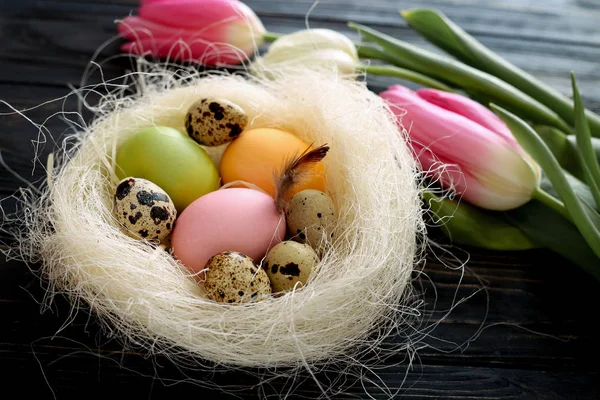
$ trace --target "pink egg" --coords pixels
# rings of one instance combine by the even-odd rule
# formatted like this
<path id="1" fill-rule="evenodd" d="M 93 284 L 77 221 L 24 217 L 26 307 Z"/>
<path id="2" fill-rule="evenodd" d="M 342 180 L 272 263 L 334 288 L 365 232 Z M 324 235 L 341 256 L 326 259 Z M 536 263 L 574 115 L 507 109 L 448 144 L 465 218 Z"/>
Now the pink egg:
<path id="1" fill-rule="evenodd" d="M 231 188 L 211 192 L 199 198 L 190 204 L 181 214 L 177 220 L 172 234 L 171 243 L 173 248 L 174 256 L 192 271 L 197 272 L 203 269 L 209 258 L 218 253 L 226 251 L 235 251 L 240 252 L 258 261 L 266 254 L 269 249 L 284 239 L 286 228 L 285 218 L 277 212 L 273 198 L 266 194 L 256 190 L 241 188 Z"/>

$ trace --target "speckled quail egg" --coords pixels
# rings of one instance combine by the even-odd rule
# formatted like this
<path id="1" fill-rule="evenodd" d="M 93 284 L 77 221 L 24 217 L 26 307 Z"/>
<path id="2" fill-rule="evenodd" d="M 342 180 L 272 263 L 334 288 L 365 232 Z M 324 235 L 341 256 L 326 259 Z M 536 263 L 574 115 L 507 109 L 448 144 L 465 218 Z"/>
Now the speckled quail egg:
<path id="1" fill-rule="evenodd" d="M 165 191 L 150 181 L 139 178 L 129 177 L 122 180 L 116 187 L 114 198 L 116 217 L 129 236 L 149 240 L 162 240 L 172 232 L 177 215 L 175 205 Z"/>
<path id="2" fill-rule="evenodd" d="M 292 241 L 285 241 L 278 244 L 270 250 L 263 262 L 263 266 L 271 282 L 273 292 L 289 291 L 294 288 L 298 281 L 301 283 L 300 287 L 306 284 L 311 273 L 318 260 L 317 254 L 309 245 Z"/>
<path id="3" fill-rule="evenodd" d="M 248 117 L 243 109 L 239 106 L 227 100 L 214 98 L 204 98 L 192 104 L 187 113 L 185 121 L 186 130 L 189 136 L 201 145 L 210 146 L 216 146 L 224 144 L 233 140 L 240 135 L 248 123 Z"/>
<path id="4" fill-rule="evenodd" d="M 206 265 L 207 271 L 204 286 L 208 298 L 217 302 L 228 303 L 242 303 L 263 300 L 271 294 L 271 287 L 269 279 L 265 271 L 261 268 L 256 266 L 251 258 L 241 253 L 232 251 L 219 253 L 210 258 Z"/>
<path id="5" fill-rule="evenodd" d="M 293 196 L 286 208 L 286 217 L 288 232 L 294 240 L 311 245 L 315 249 L 319 246 L 324 236 L 328 240 L 332 239 L 334 235 L 332 231 L 336 218 L 335 208 L 332 199 L 325 193 L 317 190 L 309 189 L 299 192 Z"/>

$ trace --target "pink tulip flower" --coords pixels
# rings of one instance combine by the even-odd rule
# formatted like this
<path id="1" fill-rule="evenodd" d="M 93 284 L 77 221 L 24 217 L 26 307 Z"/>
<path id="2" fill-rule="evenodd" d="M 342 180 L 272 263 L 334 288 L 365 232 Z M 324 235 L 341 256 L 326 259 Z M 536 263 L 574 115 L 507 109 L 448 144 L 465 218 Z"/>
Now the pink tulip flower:
<path id="1" fill-rule="evenodd" d="M 457 94 L 430 88 L 423 88 L 416 91 L 417 95 L 428 102 L 436 105 L 447 110 L 463 116 L 479 124 L 500 135 L 513 146 L 520 148 L 520 146 L 504 122 L 491 111 L 482 105 L 464 96 Z"/>
<path id="2" fill-rule="evenodd" d="M 455 95 L 435 97 L 428 91 L 418 93 L 399 85 L 395 85 L 379 95 L 386 100 L 397 117 L 399 125 L 408 131 L 411 144 L 424 171 L 437 180 L 445 187 L 461 195 L 463 199 L 474 205 L 491 210 L 507 210 L 521 206 L 530 200 L 539 184 L 540 176 L 540 169 L 522 149 L 506 128 L 498 125 L 496 116 L 473 101 L 463 97 L 457 99 Z M 436 103 L 443 103 L 443 108 L 428 101 L 432 97 Z"/>
<path id="3" fill-rule="evenodd" d="M 262 44 L 265 28 L 254 12 L 244 4 L 236 0 L 143 0 L 139 9 L 139 16 L 130 16 L 121 21 L 118 26 L 119 34 L 129 40 L 120 48 L 124 51 L 135 54 L 148 55 L 177 60 L 198 62 L 210 66 L 239 64 L 255 53 L 256 48 Z"/>

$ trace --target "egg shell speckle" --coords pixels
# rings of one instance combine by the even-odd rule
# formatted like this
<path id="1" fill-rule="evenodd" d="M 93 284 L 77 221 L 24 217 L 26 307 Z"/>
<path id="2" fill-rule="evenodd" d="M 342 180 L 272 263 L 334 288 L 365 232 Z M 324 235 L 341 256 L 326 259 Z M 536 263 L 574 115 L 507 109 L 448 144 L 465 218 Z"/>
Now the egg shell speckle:
<path id="1" fill-rule="evenodd" d="M 212 98 L 205 98 L 194 103 L 188 110 L 185 121 L 186 130 L 189 136 L 201 145 L 210 146 L 216 146 L 224 144 L 233 140 L 239 136 L 248 124 L 248 117 L 244 110 L 239 106 L 227 100 Z"/>
<path id="2" fill-rule="evenodd" d="M 286 217 L 288 232 L 294 240 L 311 245 L 315 249 L 319 246 L 324 235 L 328 239 L 332 239 L 334 234 L 331 230 L 335 224 L 336 218 L 335 208 L 332 200 L 326 193 L 316 190 L 308 189 L 298 193 L 291 199 L 286 208 Z"/>
<path id="3" fill-rule="evenodd" d="M 114 198 L 116 217 L 129 236 L 149 240 L 162 240 L 170 234 L 173 229 L 177 215 L 176 207 L 165 191 L 155 184 L 145 179 L 129 177 L 124 179 L 116 186 Z"/>
<path id="4" fill-rule="evenodd" d="M 262 265 L 270 279 L 273 292 L 277 292 L 288 291 L 294 288 L 299 281 L 302 285 L 298 287 L 306 284 L 311 273 L 318 260 L 317 254 L 309 245 L 291 241 L 285 241 L 280 243 L 271 249 L 265 258 Z"/>
<path id="5" fill-rule="evenodd" d="M 205 290 L 208 298 L 217 302 L 228 303 L 242 303 L 252 301 L 260 301 L 267 297 L 271 294 L 271 288 L 269 279 L 265 271 L 261 268 L 256 266 L 251 258 L 239 252 L 222 252 L 211 257 L 206 266 L 208 270 L 206 274 L 206 280 L 204 284 Z"/>
<path id="6" fill-rule="evenodd" d="M 215 191 L 201 197 L 188 206 L 179 217 L 171 238 L 174 256 L 193 272 L 198 272 L 203 269 L 209 258 L 215 254 L 226 251 L 235 251 L 243 253 L 256 260 L 261 259 L 271 247 L 282 241 L 285 236 L 286 225 L 282 214 L 278 213 L 273 198 L 266 194 L 256 190 L 240 188 L 231 188 Z"/>

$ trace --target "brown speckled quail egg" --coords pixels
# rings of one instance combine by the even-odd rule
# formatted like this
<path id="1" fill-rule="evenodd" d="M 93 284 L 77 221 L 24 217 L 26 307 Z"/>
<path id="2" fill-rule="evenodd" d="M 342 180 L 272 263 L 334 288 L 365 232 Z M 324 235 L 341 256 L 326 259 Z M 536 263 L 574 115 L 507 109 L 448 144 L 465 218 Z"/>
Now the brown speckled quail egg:
<path id="1" fill-rule="evenodd" d="M 336 215 L 334 205 L 332 199 L 325 193 L 317 190 L 310 189 L 299 192 L 292 197 L 286 208 L 286 218 L 288 231 L 292 238 L 297 241 L 303 243 L 307 243 L 316 249 L 319 245 L 324 236 L 328 240 L 332 239 L 334 234 L 331 230 L 335 223 Z"/>
<path id="2" fill-rule="evenodd" d="M 217 302 L 228 303 L 242 303 L 263 300 L 271 294 L 271 287 L 269 279 L 266 273 L 263 269 L 256 266 L 251 258 L 241 253 L 232 251 L 219 253 L 210 258 L 206 265 L 207 271 L 204 286 L 208 298 Z"/>
<path id="3" fill-rule="evenodd" d="M 301 283 L 300 287 L 306 284 L 311 273 L 318 260 L 317 254 L 309 245 L 292 241 L 285 241 L 278 244 L 270 250 L 263 262 L 263 266 L 271 282 L 273 292 L 289 291 L 294 288 L 298 281 Z"/>
<path id="4" fill-rule="evenodd" d="M 150 181 L 139 178 L 129 177 L 122 180 L 116 187 L 114 198 L 116 217 L 129 236 L 150 240 L 162 240 L 172 232 L 177 215 L 175 205 L 165 191 Z"/>
<path id="5" fill-rule="evenodd" d="M 248 117 L 241 107 L 227 100 L 214 98 L 204 98 L 194 103 L 189 109 L 186 116 L 185 123 L 186 130 L 189 136 L 199 144 L 207 146 L 218 146 L 224 144 L 233 140 L 240 135 L 248 123 Z"/>

